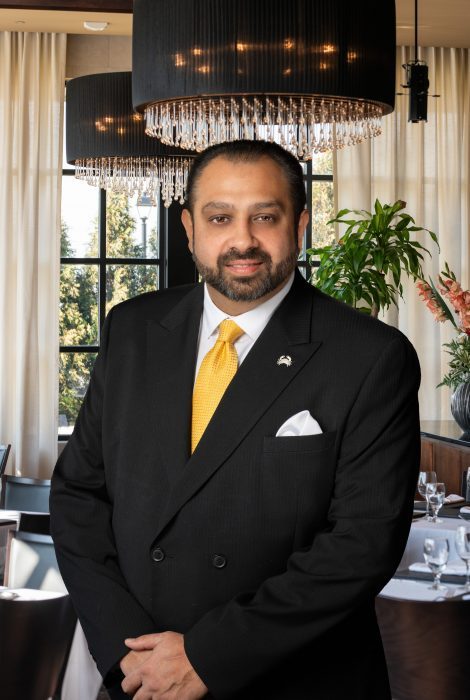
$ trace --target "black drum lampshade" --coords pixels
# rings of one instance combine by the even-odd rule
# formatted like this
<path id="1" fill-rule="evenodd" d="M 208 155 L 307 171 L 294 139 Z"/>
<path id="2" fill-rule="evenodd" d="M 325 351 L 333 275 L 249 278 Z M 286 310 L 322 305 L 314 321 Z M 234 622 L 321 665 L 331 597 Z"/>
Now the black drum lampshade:
<path id="1" fill-rule="evenodd" d="M 66 146 L 67 162 L 75 165 L 76 177 L 96 186 L 155 199 L 160 191 L 165 206 L 169 206 L 173 200 L 183 201 L 186 180 L 192 158 L 188 152 L 164 146 L 157 140 L 146 135 L 143 117 L 132 110 L 132 84 L 130 71 L 89 75 L 68 80 L 66 92 Z"/>
<path id="2" fill-rule="evenodd" d="M 145 114 L 147 132 L 166 144 L 199 151 L 212 144 L 242 138 L 275 140 L 302 159 L 310 158 L 312 153 L 354 144 L 380 133 L 381 117 L 393 111 L 395 88 L 395 0 L 235 0 L 133 0 L 133 105 L 136 110 Z"/>

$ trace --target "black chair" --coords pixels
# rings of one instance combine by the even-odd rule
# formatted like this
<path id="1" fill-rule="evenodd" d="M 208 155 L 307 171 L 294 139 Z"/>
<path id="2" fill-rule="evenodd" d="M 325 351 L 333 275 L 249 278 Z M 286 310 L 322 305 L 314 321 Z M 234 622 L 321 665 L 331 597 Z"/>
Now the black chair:
<path id="1" fill-rule="evenodd" d="M 50 513 L 30 512 L 20 512 L 17 528 L 18 532 L 26 532 L 46 535 L 50 535 Z"/>
<path id="2" fill-rule="evenodd" d="M 468 651 L 470 647 L 470 600 L 421 601 L 389 598 L 380 596 L 376 598 L 376 612 L 383 641 L 393 699 L 398 700 L 462 700 L 470 697 L 470 676 L 468 662 Z"/>
<path id="3" fill-rule="evenodd" d="M 0 444 L 0 475 L 3 475 L 5 471 L 11 446 L 10 444 L 6 445 L 4 445 Z"/>
<path id="4" fill-rule="evenodd" d="M 0 508 L 8 510 L 27 511 L 49 513 L 50 480 L 21 477 L 2 474 L 1 479 L 2 487 L 0 501 Z"/>
<path id="5" fill-rule="evenodd" d="M 35 600 L 13 600 L 3 599 L 0 593 L 0 693 L 2 700 L 42 700 L 55 696 L 66 659 L 68 655 L 76 624 L 76 617 L 69 596 L 49 594 L 45 599 Z"/>

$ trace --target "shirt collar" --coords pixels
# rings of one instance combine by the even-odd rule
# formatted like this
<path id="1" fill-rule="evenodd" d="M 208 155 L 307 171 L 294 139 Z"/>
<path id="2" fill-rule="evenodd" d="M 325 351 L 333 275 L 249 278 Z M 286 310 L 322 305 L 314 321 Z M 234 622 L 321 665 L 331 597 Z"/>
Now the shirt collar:
<path id="1" fill-rule="evenodd" d="M 226 319 L 230 319 L 236 322 L 239 326 L 253 341 L 257 339 L 275 311 L 289 291 L 293 282 L 295 273 L 292 272 L 286 283 L 279 292 L 269 299 L 258 306 L 242 314 L 235 316 L 231 316 L 225 313 L 215 305 L 210 296 L 206 284 L 204 284 L 204 305 L 202 333 L 204 337 L 208 338 L 217 332 L 218 327 L 221 322 Z"/>

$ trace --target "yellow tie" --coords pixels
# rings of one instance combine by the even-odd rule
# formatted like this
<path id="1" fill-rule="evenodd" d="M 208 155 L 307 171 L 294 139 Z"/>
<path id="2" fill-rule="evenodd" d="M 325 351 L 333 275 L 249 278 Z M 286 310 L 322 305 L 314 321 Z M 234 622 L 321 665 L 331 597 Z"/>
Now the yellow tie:
<path id="1" fill-rule="evenodd" d="M 238 364 L 238 358 L 234 343 L 244 332 L 233 320 L 223 320 L 219 326 L 219 334 L 215 345 L 207 352 L 200 366 L 193 392 L 192 417 L 192 451 L 193 453 L 221 399 L 237 370 Z"/>

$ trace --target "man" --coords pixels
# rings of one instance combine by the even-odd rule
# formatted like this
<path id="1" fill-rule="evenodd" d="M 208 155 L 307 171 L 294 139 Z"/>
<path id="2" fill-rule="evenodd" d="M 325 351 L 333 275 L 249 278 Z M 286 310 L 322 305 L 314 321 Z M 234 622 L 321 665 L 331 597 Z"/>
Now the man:
<path id="1" fill-rule="evenodd" d="M 108 317 L 91 382 L 73 434 L 55 469 L 51 501 L 52 529 L 60 565 L 93 654 L 114 698 L 131 696 L 138 700 L 195 700 L 200 697 L 275 700 L 384 700 L 391 697 L 374 609 L 374 597 L 393 574 L 406 543 L 419 461 L 418 395 L 419 369 L 414 349 L 398 331 L 322 295 L 294 270 L 308 216 L 301 167 L 291 155 L 272 143 L 242 141 L 213 147 L 200 155 L 192 168 L 183 220 L 194 259 L 205 284 L 147 294 L 114 307 Z M 227 375 L 225 388 L 219 389 L 219 374 Z"/>

